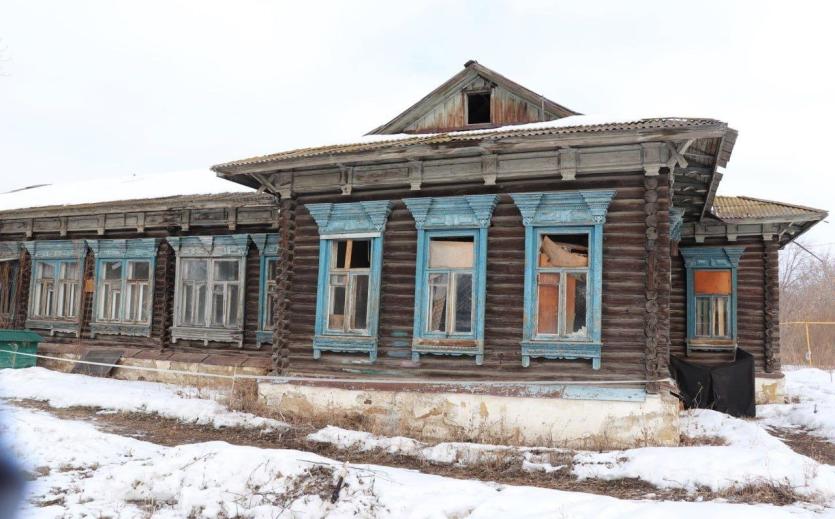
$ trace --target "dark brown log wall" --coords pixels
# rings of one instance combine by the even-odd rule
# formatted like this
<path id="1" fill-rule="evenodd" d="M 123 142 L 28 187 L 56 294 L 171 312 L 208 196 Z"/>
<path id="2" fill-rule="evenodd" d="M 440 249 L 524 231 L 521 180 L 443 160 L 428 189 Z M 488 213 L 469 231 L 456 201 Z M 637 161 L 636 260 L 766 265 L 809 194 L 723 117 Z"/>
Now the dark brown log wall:
<path id="1" fill-rule="evenodd" d="M 773 323 L 767 327 L 765 305 L 767 300 L 766 279 L 766 245 L 761 238 L 741 238 L 733 242 L 713 240 L 706 240 L 703 246 L 746 246 L 738 268 L 737 309 L 738 346 L 754 355 L 756 373 L 771 371 L 766 368 L 766 329 L 775 327 Z M 682 256 L 678 255 L 672 259 L 671 324 L 671 354 L 684 358 L 686 353 L 686 272 Z M 732 360 L 733 354 L 721 352 L 694 352 L 688 360 L 708 364 L 716 364 Z M 776 366 L 779 366 L 779 343 L 771 339 L 770 348 L 777 351 L 772 355 L 777 357 Z M 775 266 L 771 268 L 776 270 L 776 246 L 768 245 L 773 251 Z M 773 304 L 777 303 L 778 294 L 772 289 Z M 680 247 L 697 246 L 694 244 L 681 243 Z M 775 339 L 779 342 L 779 334 Z"/>
<path id="2" fill-rule="evenodd" d="M 368 194 L 355 192 L 351 197 L 325 196 L 299 198 L 295 225 L 295 242 L 292 286 L 289 292 L 289 334 L 288 343 L 290 372 L 294 374 L 345 376 L 357 375 L 514 380 L 610 379 L 643 379 L 645 375 L 646 239 L 644 172 L 581 176 L 575 181 L 537 181 L 510 183 L 489 187 L 474 185 Z M 604 345 L 601 370 L 593 371 L 589 360 L 576 361 L 532 359 L 530 368 L 521 368 L 520 342 L 522 333 L 524 265 L 524 230 L 520 214 L 507 192 L 561 190 L 616 189 L 617 193 L 609 208 L 607 222 L 604 227 L 603 300 L 602 324 Z M 478 367 L 472 357 L 423 355 L 417 364 L 410 360 L 414 305 L 415 261 L 417 232 L 411 215 L 400 200 L 407 197 L 424 196 L 449 196 L 492 192 L 502 194 L 488 232 L 487 291 L 484 364 Z M 324 352 L 320 360 L 312 359 L 312 336 L 314 330 L 319 243 L 316 225 L 303 204 L 328 201 L 343 202 L 389 198 L 395 202 L 384 236 L 378 361 L 370 364 L 365 355 Z M 662 174 L 661 196 L 668 197 L 667 182 Z M 667 205 L 660 203 L 659 216 L 666 215 Z M 667 226 L 660 226 L 661 233 L 667 233 Z"/>

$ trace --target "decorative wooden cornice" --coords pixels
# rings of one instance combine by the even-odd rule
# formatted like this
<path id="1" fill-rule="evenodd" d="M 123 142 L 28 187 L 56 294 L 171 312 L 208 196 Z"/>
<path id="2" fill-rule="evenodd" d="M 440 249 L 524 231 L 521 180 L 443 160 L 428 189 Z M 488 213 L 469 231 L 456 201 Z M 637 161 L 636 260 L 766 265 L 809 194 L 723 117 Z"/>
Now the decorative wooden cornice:
<path id="1" fill-rule="evenodd" d="M 21 249 L 21 242 L 15 241 L 8 242 L 0 242 L 0 261 L 16 259 L 19 258 Z"/>
<path id="2" fill-rule="evenodd" d="M 83 257 L 86 252 L 86 245 L 85 240 L 39 240 L 33 241 L 23 242 L 23 246 L 28 250 L 33 259 L 79 259 Z"/>
<path id="3" fill-rule="evenodd" d="M 417 229 L 450 228 L 489 228 L 492 213 L 498 201 L 498 195 L 470 195 L 464 196 L 409 198 L 402 200 L 414 218 Z"/>
<path id="4" fill-rule="evenodd" d="M 258 250 L 260 255 L 265 256 L 274 256 L 278 255 L 280 242 L 280 238 L 279 234 L 254 233 L 249 235 Z"/>
<path id="5" fill-rule="evenodd" d="M 392 201 L 385 200 L 334 204 L 330 203 L 309 204 L 304 205 L 318 225 L 320 237 L 360 233 L 382 233 L 391 210 Z"/>
<path id="6" fill-rule="evenodd" d="M 249 240 L 249 234 L 240 234 L 236 235 L 206 236 L 168 237 L 166 239 L 176 253 L 178 257 L 223 257 L 246 256 L 248 250 Z"/>
<path id="7" fill-rule="evenodd" d="M 87 244 L 98 259 L 142 258 L 151 258 L 156 256 L 158 246 L 161 241 L 159 238 L 144 238 L 140 239 L 125 239 L 103 240 L 86 240 Z"/>
<path id="8" fill-rule="evenodd" d="M 540 192 L 530 193 L 514 193 L 510 195 L 519 209 L 525 226 L 538 225 L 579 224 L 600 224 L 605 223 L 608 206 L 617 192 L 613 190 L 591 190 L 583 191 Z"/>
<path id="9" fill-rule="evenodd" d="M 737 268 L 741 257 L 744 253 L 745 247 L 689 247 L 680 249 L 687 268 Z"/>

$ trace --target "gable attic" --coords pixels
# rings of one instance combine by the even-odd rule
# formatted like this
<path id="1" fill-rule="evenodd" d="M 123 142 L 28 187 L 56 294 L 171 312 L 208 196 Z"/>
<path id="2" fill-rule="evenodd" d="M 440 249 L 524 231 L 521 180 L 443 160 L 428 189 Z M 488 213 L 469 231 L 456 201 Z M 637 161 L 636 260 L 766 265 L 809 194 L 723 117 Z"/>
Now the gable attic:
<path id="1" fill-rule="evenodd" d="M 373 130 L 369 134 L 425 133 L 461 130 L 548 121 L 579 114 L 540 95 L 480 64 L 473 59 L 464 64 L 464 69 L 393 119 Z"/>

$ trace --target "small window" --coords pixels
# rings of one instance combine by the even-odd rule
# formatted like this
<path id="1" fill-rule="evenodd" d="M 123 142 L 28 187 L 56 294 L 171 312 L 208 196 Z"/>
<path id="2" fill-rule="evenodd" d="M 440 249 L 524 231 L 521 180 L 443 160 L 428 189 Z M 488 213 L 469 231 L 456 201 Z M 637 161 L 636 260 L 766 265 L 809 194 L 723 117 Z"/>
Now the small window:
<path id="1" fill-rule="evenodd" d="M 730 327 L 730 311 L 732 288 L 732 276 L 730 270 L 695 270 L 694 275 L 695 309 L 695 336 L 705 338 L 727 338 L 731 336 Z"/>
<path id="2" fill-rule="evenodd" d="M 65 261 L 36 261 L 34 268 L 35 276 L 33 281 L 34 291 L 34 297 L 31 308 L 32 316 L 40 318 L 52 318 L 71 319 L 77 317 L 80 298 L 80 264 L 76 261 Z"/>
<path id="3" fill-rule="evenodd" d="M 488 124 L 492 122 L 491 115 L 491 96 L 490 92 L 480 92 L 476 93 L 467 93 L 467 125 L 482 124 Z"/>
<path id="4" fill-rule="evenodd" d="M 328 300 L 327 329 L 335 332 L 361 333 L 366 331 L 368 327 L 369 280 L 371 264 L 371 240 L 340 239 L 331 241 L 331 262 L 328 280 Z"/>
<path id="5" fill-rule="evenodd" d="M 270 257 L 265 260 L 265 270 L 262 290 L 264 291 L 264 308 L 262 316 L 262 330 L 271 330 L 275 327 L 273 325 L 275 302 L 275 297 L 277 270 L 278 261 L 277 257 Z"/>

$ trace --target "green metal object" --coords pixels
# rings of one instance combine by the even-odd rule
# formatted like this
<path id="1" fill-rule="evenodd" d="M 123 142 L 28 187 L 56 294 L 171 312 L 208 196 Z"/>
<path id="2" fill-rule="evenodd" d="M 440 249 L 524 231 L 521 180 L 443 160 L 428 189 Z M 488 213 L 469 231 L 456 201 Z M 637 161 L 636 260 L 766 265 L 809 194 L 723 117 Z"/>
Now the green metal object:
<path id="1" fill-rule="evenodd" d="M 28 330 L 0 330 L 0 368 L 25 368 L 35 366 L 36 358 L 28 355 L 21 355 L 18 353 L 32 354 L 36 354 L 39 342 L 41 342 L 42 337 L 36 333 Z"/>

